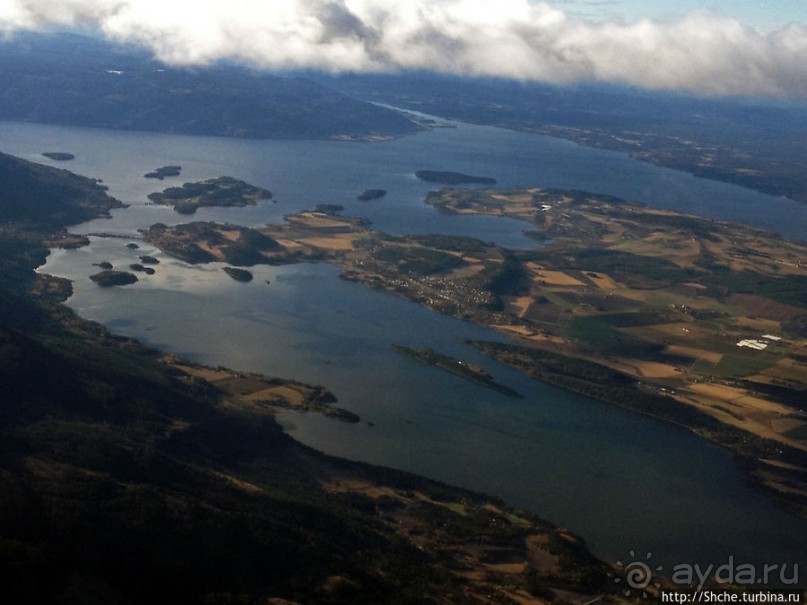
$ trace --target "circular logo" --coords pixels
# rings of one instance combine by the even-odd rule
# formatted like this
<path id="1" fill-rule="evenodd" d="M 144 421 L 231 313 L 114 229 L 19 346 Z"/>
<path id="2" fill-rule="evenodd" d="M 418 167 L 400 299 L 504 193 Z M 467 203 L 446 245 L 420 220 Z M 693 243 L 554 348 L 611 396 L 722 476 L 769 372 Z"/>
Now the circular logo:
<path id="1" fill-rule="evenodd" d="M 637 589 L 644 589 L 649 585 L 652 579 L 652 572 L 649 566 L 643 562 L 633 561 L 626 566 L 624 571 L 627 584 L 632 588 Z"/>
<path id="2" fill-rule="evenodd" d="M 649 562 L 652 557 L 652 553 L 647 553 L 644 561 L 638 560 L 634 551 L 632 549 L 629 553 L 632 560 L 628 562 L 618 561 L 617 566 L 621 571 L 621 575 L 615 578 L 615 583 L 620 583 L 624 582 L 625 586 L 624 592 L 625 596 L 630 596 L 633 590 L 640 592 L 643 597 L 647 599 L 648 593 L 644 590 L 652 583 L 657 589 L 661 585 L 657 582 L 653 582 L 653 571 L 663 571 L 661 565 L 652 570 Z"/>

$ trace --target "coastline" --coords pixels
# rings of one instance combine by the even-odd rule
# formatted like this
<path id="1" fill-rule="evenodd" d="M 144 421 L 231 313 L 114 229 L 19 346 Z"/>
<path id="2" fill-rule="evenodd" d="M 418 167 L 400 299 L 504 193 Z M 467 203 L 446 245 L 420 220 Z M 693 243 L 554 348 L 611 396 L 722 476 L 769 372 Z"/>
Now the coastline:
<path id="1" fill-rule="evenodd" d="M 79 317 L 64 304 L 73 291 L 69 281 L 37 272 L 57 241 L 76 246 L 60 227 L 44 227 L 36 234 L 27 227 L 5 229 L 0 240 L 4 250 L 0 275 L 0 369 L 8 402 L 0 412 L 0 427 L 5 445 L 1 495 L 3 567 L 11 563 L 15 572 L 14 594 L 32 603 L 102 594 L 139 601 L 213 602 L 238 590 L 239 601 L 325 602 L 362 597 L 378 602 L 422 603 L 425 596 L 448 603 L 481 602 L 567 598 L 581 603 L 606 597 L 622 603 L 609 576 L 613 568 L 593 558 L 580 539 L 530 513 L 509 508 L 496 499 L 395 470 L 334 458 L 307 448 L 285 434 L 274 418 L 279 409 L 297 409 L 357 420 L 332 405 L 336 398 L 322 387 L 190 363 L 110 332 L 99 324 Z M 165 576 L 184 580 L 166 585 Z"/>
<path id="2" fill-rule="evenodd" d="M 528 190 L 444 190 L 426 200 L 444 212 L 481 213 L 524 219 L 545 230 L 551 239 L 539 252 L 512 252 L 470 238 L 437 235 L 396 238 L 372 231 L 363 219 L 307 211 L 286 217 L 285 225 L 270 225 L 258 232 L 278 246 L 253 258 L 250 262 L 273 264 L 320 260 L 341 266 L 343 278 L 383 289 L 446 314 L 503 331 L 518 338 L 526 348 L 562 355 L 573 365 L 598 364 L 618 380 L 627 380 L 640 407 L 623 403 L 621 395 L 603 395 L 590 384 L 573 391 L 679 424 L 733 452 L 743 473 L 790 510 L 804 517 L 807 487 L 793 488 L 802 481 L 802 468 L 807 468 L 805 445 L 767 427 L 783 424 L 777 418 L 791 418 L 784 427 L 805 425 L 802 412 L 776 400 L 777 390 L 760 383 L 761 394 L 752 396 L 751 386 L 743 386 L 741 395 L 748 398 L 747 409 L 725 412 L 734 401 L 706 397 L 736 397 L 731 377 L 702 381 L 693 372 L 718 372 L 721 365 L 705 365 L 698 358 L 731 360 L 737 355 L 727 341 L 718 352 L 709 353 L 705 329 L 710 329 L 709 309 L 722 308 L 691 282 L 727 258 L 737 265 L 736 275 L 752 270 L 768 275 L 774 296 L 777 280 L 788 278 L 778 260 L 804 255 L 797 243 L 775 240 L 763 230 L 709 221 L 583 192 Z M 615 252 L 589 254 L 599 264 L 580 267 L 563 266 L 563 246 L 588 246 L 596 252 L 601 241 L 618 242 L 608 229 L 619 235 L 625 228 L 635 234 Z M 642 301 L 664 286 L 670 278 L 680 280 L 688 294 L 676 297 L 687 303 L 641 309 Z M 554 307 L 579 300 L 579 309 L 571 317 L 580 327 L 572 338 L 541 318 L 553 319 Z M 801 350 L 798 338 L 778 342 L 765 357 L 742 353 L 749 363 L 770 358 L 765 368 Z M 179 226 L 162 231 L 156 245 L 172 250 L 174 236 L 186 237 L 187 227 Z M 207 224 L 202 248 L 223 259 L 215 244 L 221 227 Z M 668 248 L 679 242 L 684 270 L 668 260 Z M 697 353 L 683 346 L 689 335 L 703 333 Z M 741 261 L 731 250 L 744 246 L 760 251 Z M 662 330 L 665 349 L 644 339 L 658 337 L 654 331 Z M 638 224 L 655 220 L 664 236 Z M 788 271 L 799 279 L 803 269 L 794 261 Z M 792 397 L 804 385 L 791 378 Z M 575 342 L 587 340 L 590 350 L 577 350 Z M 525 294 L 529 284 L 545 294 Z M 674 338 L 665 326 L 681 326 Z M 764 246 L 780 246 L 786 252 L 773 252 Z M 683 353 L 697 356 L 681 365 Z M 691 264 L 704 255 L 710 264 Z M 615 325 L 591 323 L 601 317 Z M 600 313 L 591 305 L 610 304 Z M 737 326 L 750 321 L 740 313 Z M 624 293 L 609 298 L 613 289 Z M 729 239 L 739 243 L 723 248 Z M 630 249 L 647 257 L 623 252 Z"/>

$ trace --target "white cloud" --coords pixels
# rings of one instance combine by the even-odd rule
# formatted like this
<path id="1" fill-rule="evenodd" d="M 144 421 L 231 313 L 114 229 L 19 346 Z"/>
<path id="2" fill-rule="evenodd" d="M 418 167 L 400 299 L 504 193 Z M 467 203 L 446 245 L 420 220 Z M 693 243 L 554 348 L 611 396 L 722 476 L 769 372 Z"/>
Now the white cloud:
<path id="1" fill-rule="evenodd" d="M 174 64 L 201 64 L 229 58 L 272 69 L 313 68 L 335 71 L 393 71 L 401 69 L 426 69 L 464 75 L 485 75 L 559 83 L 585 81 L 615 82 L 660 89 L 686 90 L 704 94 L 760 95 L 807 98 L 807 26 L 798 23 L 766 34 L 744 26 L 737 21 L 708 13 L 695 13 L 675 22 L 592 22 L 576 19 L 547 4 L 532 4 L 526 0 L 301 0 L 42 0 L 4 0 L 0 7 L 0 30 L 33 29 L 54 26 L 92 26 L 109 38 L 146 45 L 161 59 Z"/>

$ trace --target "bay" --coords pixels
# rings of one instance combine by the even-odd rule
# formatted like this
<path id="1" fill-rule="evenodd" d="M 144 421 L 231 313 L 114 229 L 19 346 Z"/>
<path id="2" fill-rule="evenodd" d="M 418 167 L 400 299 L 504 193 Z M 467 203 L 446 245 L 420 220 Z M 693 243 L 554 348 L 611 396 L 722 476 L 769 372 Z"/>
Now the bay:
<path id="1" fill-rule="evenodd" d="M 807 523 L 780 510 L 747 486 L 727 453 L 684 430 L 542 384 L 477 354 L 462 342 L 463 338 L 503 338 L 488 330 L 439 315 L 393 296 L 340 280 L 336 269 L 323 264 L 256 268 L 253 283 L 235 283 L 216 264 L 191 268 L 143 244 L 137 251 L 126 248 L 127 239 L 93 237 L 91 246 L 75 251 L 54 251 L 41 271 L 74 279 L 74 296 L 67 302 L 82 316 L 101 322 L 114 331 L 202 362 L 323 384 L 339 397 L 340 405 L 361 415 L 363 422 L 352 426 L 313 415 L 282 415 L 281 422 L 294 437 L 324 452 L 399 468 L 499 496 L 584 536 L 596 553 L 614 561 L 630 552 L 653 552 L 653 560 L 665 565 L 699 561 L 720 564 L 729 560 L 777 563 L 802 561 Z M 518 248 L 536 245 L 522 234 L 525 224 L 511 220 L 440 215 L 422 202 L 432 187 L 412 176 L 419 169 L 452 170 L 497 178 L 501 186 L 567 187 L 612 194 L 686 212 L 764 226 L 795 237 L 804 236 L 805 205 L 633 161 L 622 154 L 584 148 L 569 142 L 465 124 L 383 144 L 356 144 L 308 141 L 249 141 L 6 123 L 0 123 L 0 150 L 45 163 L 41 151 L 68 151 L 77 159 L 58 166 L 105 180 L 112 194 L 131 206 L 114 212 L 111 220 L 95 220 L 72 229 L 82 233 L 108 233 L 136 237 L 137 230 L 156 222 L 187 222 L 189 218 L 147 203 L 146 194 L 170 185 L 227 174 L 270 189 L 277 199 L 246 209 L 201 209 L 193 220 L 217 220 L 252 226 L 281 221 L 283 216 L 324 202 L 345 205 L 345 214 L 368 216 L 376 228 L 392 233 L 460 233 Z M 390 349 L 392 344 L 429 347 L 479 363 L 505 384 L 526 395 L 518 401 L 401 356 Z M 127 266 L 141 254 L 155 254 L 161 261 L 156 273 L 125 289 L 100 289 L 87 279 L 101 260 Z M 143 179 L 143 174 L 167 163 L 183 166 L 182 177 L 159 182 Z M 386 188 L 387 198 L 361 203 L 354 198 L 366 188 Z"/>

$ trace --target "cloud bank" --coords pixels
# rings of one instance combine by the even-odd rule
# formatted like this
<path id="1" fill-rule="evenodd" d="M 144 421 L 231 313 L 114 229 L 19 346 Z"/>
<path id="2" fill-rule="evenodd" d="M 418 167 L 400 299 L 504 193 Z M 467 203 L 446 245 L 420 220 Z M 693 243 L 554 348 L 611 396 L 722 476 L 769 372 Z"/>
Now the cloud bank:
<path id="1" fill-rule="evenodd" d="M 307 68 L 329 71 L 388 72 L 411 69 L 423 69 L 460 75 L 491 76 L 552 83 L 611 82 L 656 89 L 682 90 L 707 95 L 744 95 L 807 99 L 807 24 L 795 24 L 764 34 L 731 19 L 704 12 L 671 23 L 645 20 L 630 24 L 611 21 L 592 23 L 575 19 L 548 4 L 533 4 L 523 0 L 257 0 L 3 0 L 0 4 L 0 30 L 8 32 L 63 26 L 93 27 L 112 40 L 139 44 L 150 48 L 158 58 L 170 64 L 201 65 L 228 58 L 271 70 Z"/>

